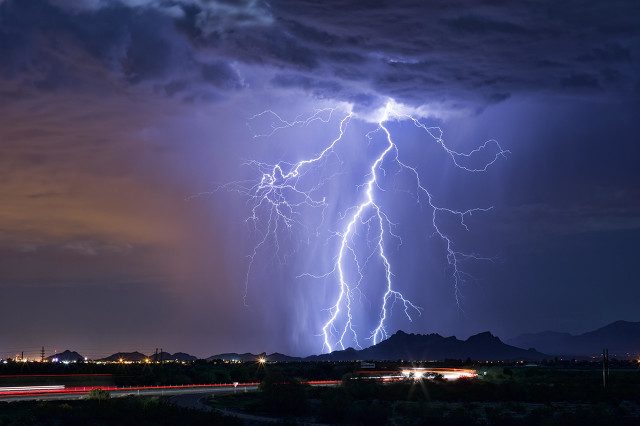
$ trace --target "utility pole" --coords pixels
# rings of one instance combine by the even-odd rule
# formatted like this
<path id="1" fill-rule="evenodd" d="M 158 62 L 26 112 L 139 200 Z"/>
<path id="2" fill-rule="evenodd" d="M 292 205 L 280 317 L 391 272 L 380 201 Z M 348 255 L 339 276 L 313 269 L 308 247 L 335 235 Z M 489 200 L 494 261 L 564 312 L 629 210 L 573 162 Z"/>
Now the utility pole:
<path id="1" fill-rule="evenodd" d="M 156 348 L 155 353 L 155 360 L 154 358 L 155 363 L 158 363 L 159 360 L 158 355 L 158 348 Z"/>
<path id="2" fill-rule="evenodd" d="M 603 349 L 603 387 L 606 389 L 609 383 L 609 356 L 608 349 Z"/>
<path id="3" fill-rule="evenodd" d="M 602 366 L 603 382 L 603 386 L 606 390 L 606 359 L 605 350 L 603 347 L 602 356 L 603 363 Z"/>
<path id="4" fill-rule="evenodd" d="M 42 346 L 41 353 L 41 361 L 43 364 L 45 357 L 45 350 L 44 346 Z"/>
<path id="5" fill-rule="evenodd" d="M 608 348 L 606 349 L 606 353 L 607 363 L 606 368 L 607 384 L 610 385 L 610 370 L 609 353 Z"/>
<path id="6" fill-rule="evenodd" d="M 163 348 L 160 348 L 160 362 L 162 365 L 163 359 L 162 361 L 163 355 Z"/>

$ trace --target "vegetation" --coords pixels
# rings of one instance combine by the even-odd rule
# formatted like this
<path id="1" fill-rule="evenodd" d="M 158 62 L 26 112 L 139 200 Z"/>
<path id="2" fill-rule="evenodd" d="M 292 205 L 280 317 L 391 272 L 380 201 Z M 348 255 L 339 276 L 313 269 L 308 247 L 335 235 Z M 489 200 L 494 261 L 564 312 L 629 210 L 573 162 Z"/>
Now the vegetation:
<path id="1" fill-rule="evenodd" d="M 110 399 L 110 392 L 101 388 L 97 388 L 91 390 L 88 395 L 89 399 L 101 401 Z"/>
<path id="2" fill-rule="evenodd" d="M 237 382 L 244 383 L 248 382 L 260 383 L 269 377 L 280 377 L 299 378 L 310 381 L 333 380 L 340 380 L 347 374 L 354 374 L 361 369 L 359 362 L 315 362 L 263 363 L 251 362 L 228 363 L 221 360 L 211 361 L 200 360 L 189 363 L 146 363 L 118 364 L 74 363 L 68 364 L 54 363 L 18 362 L 0 363 L 0 376 L 17 375 L 96 374 L 112 374 L 107 384 L 102 377 L 80 378 L 67 377 L 68 381 L 77 380 L 83 383 L 68 383 L 68 385 L 104 386 L 108 385 L 125 386 L 149 385 L 202 384 L 219 384 Z M 394 371 L 404 367 L 462 367 L 473 368 L 488 372 L 494 380 L 507 380 L 510 371 L 517 375 L 527 370 L 531 374 L 544 374 L 548 372 L 563 374 L 569 378 L 577 372 L 587 372 L 586 380 L 596 386 L 600 383 L 597 378 L 601 373 L 600 363 L 550 360 L 544 363 L 538 368 L 525 367 L 521 364 L 485 363 L 474 363 L 469 359 L 465 361 L 459 360 L 416 364 L 404 362 L 376 362 L 376 369 Z M 612 375 L 614 371 L 634 371 L 638 369 L 638 361 L 614 361 L 611 364 Z M 23 385 L 36 384 L 23 378 L 2 378 L 0 386 Z M 46 384 L 46 378 L 38 377 L 37 384 Z M 58 384 L 60 378 L 53 378 L 51 383 Z M 94 380 L 90 384 L 86 380 Z M 578 373 L 578 377 L 584 376 Z"/>
<path id="3" fill-rule="evenodd" d="M 124 397 L 104 400 L 89 399 L 62 401 L 52 401 L 0 402 L 0 425 L 5 426 L 93 425 L 98 426 L 125 425 L 170 425 L 187 424 L 191 426 L 204 425 L 242 425 L 243 423 L 233 418 L 214 413 L 208 413 L 176 407 L 156 397 Z"/>
<path id="4" fill-rule="evenodd" d="M 216 395 L 210 404 L 227 412 L 242 412 L 269 417 L 288 422 L 320 422 L 332 424 L 364 424 L 497 425 L 640 425 L 640 370 L 637 362 L 618 362 L 612 366 L 608 389 L 603 389 L 601 365 L 597 363 L 553 360 L 538 366 L 528 366 L 518 363 L 478 363 L 451 360 L 446 363 L 416 365 L 430 367 L 442 366 L 469 367 L 478 370 L 479 378 L 448 381 L 441 379 L 384 383 L 358 378 L 359 362 L 281 363 L 232 363 L 199 361 L 189 364 L 99 364 L 37 365 L 17 363 L 0 365 L 0 375 L 19 374 L 74 374 L 109 373 L 108 380 L 117 385 L 199 384 L 241 382 L 260 383 L 259 392 L 246 392 L 242 385 L 228 396 Z M 157 398 L 109 398 L 108 392 L 95 390 L 87 400 L 13 403 L 0 403 L 0 425 L 115 424 L 233 424 L 234 420 L 216 414 L 191 411 L 170 405 Z M 337 380 L 344 379 L 342 385 L 334 387 L 312 387 L 304 383 L 311 380 Z M 376 370 L 393 372 L 412 364 L 397 362 L 393 363 L 377 363 Z M 24 378 L 3 378 L 5 385 L 11 385 L 7 380 L 28 380 Z"/>
<path id="5" fill-rule="evenodd" d="M 185 364 L 172 362 L 160 364 L 153 363 L 113 364 L 79 363 L 66 364 L 54 363 L 16 362 L 0 365 L 0 375 L 44 375 L 67 374 L 110 374 L 109 383 L 104 383 L 105 378 L 95 377 L 92 383 L 64 383 L 68 385 L 89 385 L 104 386 L 108 385 L 125 386 L 133 386 L 189 384 L 227 384 L 235 382 L 245 383 L 247 382 L 260 383 L 270 375 L 284 377 L 300 377 L 309 380 L 340 380 L 344 374 L 353 372 L 358 368 L 358 363 L 308 362 L 266 364 L 259 364 L 255 362 L 237 363 L 228 363 L 221 361 L 208 361 L 201 360 Z M 0 386 L 36 384 L 33 380 L 29 382 L 29 378 L 3 378 L 0 382 Z M 66 381 L 80 380 L 85 381 L 89 379 L 68 377 Z M 46 378 L 39 377 L 37 384 L 45 384 Z M 51 383 L 59 384 L 60 378 L 50 378 Z"/>
<path id="6" fill-rule="evenodd" d="M 281 418 L 287 416 L 300 420 L 312 419 L 319 422 L 334 424 L 358 424 L 367 425 L 386 424 L 411 425 L 415 424 L 434 425 L 585 425 L 637 425 L 640 421 L 640 371 L 631 369 L 611 372 L 611 387 L 603 390 L 600 371 L 595 370 L 508 366 L 480 369 L 481 376 L 476 379 L 460 379 L 456 381 L 432 380 L 387 383 L 346 377 L 342 386 L 307 388 L 303 391 L 300 384 L 291 378 L 275 384 L 271 379 L 262 383 L 259 394 L 244 394 L 216 397 L 212 402 L 216 407 Z"/>
<path id="7" fill-rule="evenodd" d="M 269 377 L 259 385 L 260 396 L 262 400 L 262 405 L 265 410 L 276 415 L 303 415 L 307 413 L 309 409 L 308 393 L 310 386 L 293 377 L 288 379 Z"/>

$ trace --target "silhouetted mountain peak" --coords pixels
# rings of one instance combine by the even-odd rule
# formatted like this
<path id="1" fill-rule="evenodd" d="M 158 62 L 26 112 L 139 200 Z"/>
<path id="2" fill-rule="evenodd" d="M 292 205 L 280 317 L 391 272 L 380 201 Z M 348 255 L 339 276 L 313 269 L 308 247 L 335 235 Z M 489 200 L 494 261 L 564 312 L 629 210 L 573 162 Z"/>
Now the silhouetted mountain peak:
<path id="1" fill-rule="evenodd" d="M 267 361 L 276 362 L 293 362 L 300 361 L 300 358 L 298 357 L 289 356 L 281 353 L 276 352 L 266 356 Z"/>
<path id="2" fill-rule="evenodd" d="M 598 329 L 581 334 L 575 335 L 550 331 L 539 333 L 531 333 L 521 335 L 508 341 L 512 345 L 520 347 L 534 347 L 546 353 L 561 356 L 591 356 L 598 355 L 604 348 L 608 348 L 612 356 L 625 357 L 633 357 L 640 353 L 640 322 L 632 322 L 619 320 Z"/>
<path id="3" fill-rule="evenodd" d="M 437 341 L 450 338 L 445 338 L 440 335 L 436 333 L 426 334 L 421 334 L 407 333 L 399 330 L 387 339 L 377 344 L 380 345 L 395 345 L 400 343 L 429 342 Z"/>
<path id="4" fill-rule="evenodd" d="M 495 336 L 488 331 L 485 331 L 469 337 L 466 342 L 475 344 L 482 343 L 492 344 L 495 343 L 504 343 L 496 336 Z"/>
<path id="5" fill-rule="evenodd" d="M 160 361 L 180 361 L 178 362 L 187 361 L 193 361 L 197 359 L 197 357 L 191 355 L 186 353 L 181 352 L 177 352 L 173 354 L 164 351 L 159 353 L 157 357 L 155 353 L 149 356 L 149 360 L 153 362 Z"/>
<path id="6" fill-rule="evenodd" d="M 605 331 L 610 332 L 612 331 L 617 333 L 630 332 L 636 332 L 640 330 L 640 322 L 632 322 L 621 320 L 619 320 L 612 323 L 591 332 L 590 333 L 602 332 Z"/>
<path id="7" fill-rule="evenodd" d="M 44 358 L 50 362 L 51 362 L 55 359 L 60 362 L 75 362 L 84 359 L 80 354 L 74 351 L 67 350 Z"/>
<path id="8" fill-rule="evenodd" d="M 414 334 L 398 331 L 385 340 L 373 346 L 360 350 L 355 350 L 351 348 L 322 355 L 308 357 L 307 360 L 397 360 L 418 361 L 443 360 L 448 358 L 461 359 L 471 358 L 477 360 L 538 360 L 549 356 L 535 351 L 528 351 L 505 344 L 500 339 L 488 332 L 481 333 L 470 337 L 467 341 L 458 340 L 455 336 L 445 337 L 435 333 L 426 335 Z"/>
<path id="9" fill-rule="evenodd" d="M 147 359 L 147 356 L 139 352 L 135 351 L 136 352 L 119 352 L 111 355 L 100 360 L 100 361 L 111 362 L 117 362 L 121 360 L 124 361 L 139 362 Z"/>

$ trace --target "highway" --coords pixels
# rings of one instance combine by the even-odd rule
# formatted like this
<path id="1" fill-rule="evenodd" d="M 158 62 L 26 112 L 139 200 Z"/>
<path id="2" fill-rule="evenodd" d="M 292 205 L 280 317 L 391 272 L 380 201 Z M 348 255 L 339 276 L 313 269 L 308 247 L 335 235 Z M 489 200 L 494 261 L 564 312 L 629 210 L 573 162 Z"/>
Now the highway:
<path id="1" fill-rule="evenodd" d="M 193 386 L 189 385 L 169 386 L 119 387 L 107 386 L 109 387 L 73 387 L 62 390 L 42 391 L 37 391 L 31 392 L 25 391 L 9 393 L 10 392 L 0 392 L 0 401 L 50 400 L 77 399 L 81 399 L 86 397 L 92 389 L 97 388 L 108 390 L 113 397 L 133 395 L 138 396 L 170 396 L 190 394 L 191 395 L 205 395 L 250 391 L 256 391 L 259 383 L 247 383 L 245 384 L 238 384 L 235 388 L 233 384 L 217 385 L 199 385 Z"/>
<path id="2" fill-rule="evenodd" d="M 107 386 L 71 387 L 62 389 L 44 390 L 39 389 L 15 391 L 0 391 L 0 401 L 51 400 L 85 399 L 91 390 L 97 388 L 108 390 L 113 397 L 134 395 L 135 396 L 168 396 L 179 405 L 188 406 L 193 403 L 192 408 L 202 409 L 198 400 L 203 396 L 250 391 L 256 391 L 259 383 L 238 383 L 237 385 L 231 384 L 193 385 L 160 386 L 122 387 Z M 308 383 L 312 386 L 334 386 L 341 381 L 316 381 Z"/>
<path id="3" fill-rule="evenodd" d="M 112 397 L 135 396 L 166 396 L 171 403 L 181 407 L 203 411 L 213 411 L 212 407 L 204 402 L 212 395 L 257 391 L 259 383 L 240 383 L 235 386 L 233 384 L 215 385 L 144 387 L 125 387 L 121 388 L 109 387 L 100 387 L 109 391 Z M 55 400 L 85 399 L 93 387 L 54 389 L 47 391 L 39 389 L 35 392 L 23 391 L 10 393 L 6 391 L 0 391 L 0 401 Z M 243 421 L 253 423 L 267 423 L 278 422 L 277 418 L 267 417 L 217 408 L 217 412 L 238 418 Z M 313 386 L 336 386 L 342 381 L 314 381 L 307 383 Z"/>

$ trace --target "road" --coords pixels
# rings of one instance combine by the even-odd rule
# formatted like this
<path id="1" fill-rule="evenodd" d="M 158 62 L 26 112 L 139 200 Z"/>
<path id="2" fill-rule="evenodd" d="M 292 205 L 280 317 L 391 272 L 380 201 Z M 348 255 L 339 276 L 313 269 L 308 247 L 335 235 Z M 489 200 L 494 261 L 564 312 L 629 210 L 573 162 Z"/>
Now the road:
<path id="1" fill-rule="evenodd" d="M 165 386 L 123 387 L 98 387 L 103 389 L 108 390 L 112 397 L 133 395 L 136 396 L 183 396 L 185 401 L 191 401 L 198 396 L 231 393 L 235 392 L 256 391 L 258 387 L 258 383 L 240 383 L 236 388 L 233 384 L 215 385 L 187 385 Z M 93 387 L 70 387 L 63 390 L 30 392 L 0 393 L 0 401 L 50 400 L 81 399 L 86 397 Z M 334 386 L 341 381 L 313 381 L 307 383 L 312 386 Z M 176 401 L 182 401 L 182 398 L 177 398 Z M 200 407 L 196 403 L 193 408 Z"/>
<path id="2" fill-rule="evenodd" d="M 257 391 L 258 387 L 257 383 L 247 383 L 249 384 L 227 385 L 203 386 L 173 386 L 165 387 L 109 388 L 110 394 L 115 397 L 132 395 L 137 396 L 168 396 L 170 402 L 178 406 L 203 411 L 213 411 L 212 407 L 204 402 L 212 395 L 220 395 L 233 393 Z M 50 392 L 34 394 L 4 395 L 0 394 L 0 401 L 50 400 L 58 400 L 81 399 L 86 398 L 91 388 L 70 388 L 63 392 Z M 281 419 L 267 417 L 217 408 L 216 411 L 222 414 L 236 417 L 246 422 L 257 423 L 268 423 L 277 422 Z M 307 382 L 312 386 L 336 386 L 341 381 L 322 381 L 320 382 Z"/>
<path id="3" fill-rule="evenodd" d="M 233 385 L 191 386 L 142 387 L 127 387 L 123 388 L 105 387 L 113 397 L 130 395 L 139 396 L 184 396 L 185 398 L 189 395 L 201 397 L 216 394 L 221 394 L 245 391 L 253 391 L 257 390 L 257 383 L 249 383 L 247 384 L 239 384 L 235 389 Z M 91 388 L 68 388 L 67 390 L 59 392 L 48 392 L 11 394 L 7 395 L 0 394 L 0 401 L 50 400 L 60 400 L 79 399 L 86 398 Z"/>

